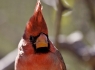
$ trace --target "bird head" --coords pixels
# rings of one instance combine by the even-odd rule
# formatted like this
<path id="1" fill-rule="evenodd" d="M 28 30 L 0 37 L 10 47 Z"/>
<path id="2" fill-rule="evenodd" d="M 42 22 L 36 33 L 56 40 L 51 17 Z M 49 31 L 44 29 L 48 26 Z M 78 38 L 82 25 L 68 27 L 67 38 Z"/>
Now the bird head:
<path id="1" fill-rule="evenodd" d="M 48 52 L 49 50 L 49 42 L 48 35 L 48 31 L 46 23 L 42 14 L 42 8 L 40 0 L 38 0 L 36 5 L 35 10 L 33 15 L 27 23 L 26 26 L 24 36 L 23 34 L 24 39 L 29 40 L 34 48 L 35 51 L 38 52 Z"/>

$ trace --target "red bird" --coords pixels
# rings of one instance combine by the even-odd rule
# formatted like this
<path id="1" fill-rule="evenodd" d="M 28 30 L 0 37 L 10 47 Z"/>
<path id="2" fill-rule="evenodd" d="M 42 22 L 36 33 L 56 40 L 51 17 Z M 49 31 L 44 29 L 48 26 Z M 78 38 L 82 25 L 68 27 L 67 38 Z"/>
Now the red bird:
<path id="1" fill-rule="evenodd" d="M 52 43 L 49 39 L 48 35 L 48 31 L 45 20 L 44 19 L 42 13 L 42 7 L 40 1 L 41 0 L 37 1 L 37 4 L 33 15 L 28 22 L 26 26 L 24 34 L 18 46 L 18 54 L 15 61 L 15 70 L 66 70 L 66 67 L 62 57 L 60 53 Z"/>

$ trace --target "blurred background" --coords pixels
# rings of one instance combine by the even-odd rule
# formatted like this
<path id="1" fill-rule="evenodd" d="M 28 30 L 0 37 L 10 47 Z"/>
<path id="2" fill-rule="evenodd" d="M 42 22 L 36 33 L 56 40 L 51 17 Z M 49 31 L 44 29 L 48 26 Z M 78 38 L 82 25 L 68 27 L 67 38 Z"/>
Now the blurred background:
<path id="1" fill-rule="evenodd" d="M 43 7 L 43 14 L 47 24 L 49 32 L 49 38 L 53 41 L 55 45 L 60 51 L 63 57 L 66 64 L 67 70 L 95 70 L 95 0 L 41 0 Z M 36 0 L 3 0 L 1 1 L 0 2 L 0 70 L 14 70 L 14 61 L 17 54 L 17 47 L 20 40 L 24 32 L 25 27 L 26 23 L 32 15 L 33 14 L 36 3 Z"/>

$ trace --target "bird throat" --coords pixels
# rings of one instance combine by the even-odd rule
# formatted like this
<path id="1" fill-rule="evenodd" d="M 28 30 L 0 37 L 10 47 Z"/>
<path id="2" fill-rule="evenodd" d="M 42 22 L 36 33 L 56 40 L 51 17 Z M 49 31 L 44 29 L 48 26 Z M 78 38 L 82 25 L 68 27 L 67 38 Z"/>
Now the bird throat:
<path id="1" fill-rule="evenodd" d="M 34 52 L 39 53 L 48 53 L 49 51 L 49 47 L 41 47 L 34 50 L 36 51 Z"/>

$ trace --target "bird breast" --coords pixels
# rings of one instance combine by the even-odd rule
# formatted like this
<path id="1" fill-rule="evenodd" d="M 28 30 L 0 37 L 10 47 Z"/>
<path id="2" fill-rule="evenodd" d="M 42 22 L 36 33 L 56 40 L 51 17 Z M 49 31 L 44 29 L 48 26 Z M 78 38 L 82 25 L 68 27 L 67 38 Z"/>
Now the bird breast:
<path id="1" fill-rule="evenodd" d="M 41 54 L 32 54 L 27 56 L 23 55 L 25 56 L 20 56 L 17 61 L 17 68 L 18 68 L 20 68 L 15 70 L 62 70 L 61 67 L 60 61 L 59 60 L 54 53 L 50 52 L 49 53 Z M 18 67 L 18 66 L 19 66 L 20 67 Z"/>

